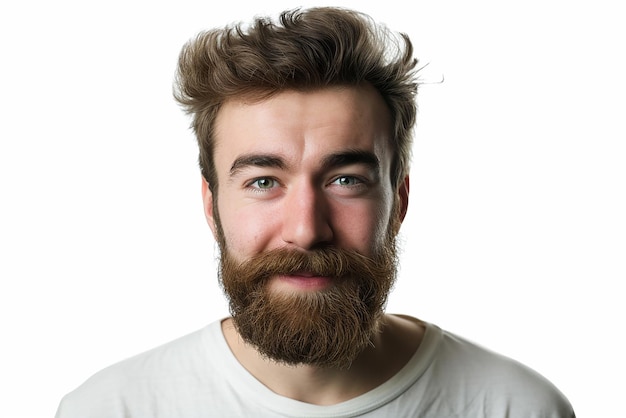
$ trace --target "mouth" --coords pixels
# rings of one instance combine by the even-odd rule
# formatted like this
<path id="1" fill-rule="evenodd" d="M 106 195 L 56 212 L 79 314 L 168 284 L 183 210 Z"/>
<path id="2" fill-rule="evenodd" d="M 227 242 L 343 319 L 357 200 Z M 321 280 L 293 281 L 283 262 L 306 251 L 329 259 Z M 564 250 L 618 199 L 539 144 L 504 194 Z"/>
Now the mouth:
<path id="1" fill-rule="evenodd" d="M 280 289 L 302 291 L 317 291 L 329 288 L 333 283 L 333 278 L 328 276 L 322 276 L 307 272 L 298 272 L 296 273 L 284 274 L 276 276 L 272 282 L 274 282 L 274 287 Z"/>

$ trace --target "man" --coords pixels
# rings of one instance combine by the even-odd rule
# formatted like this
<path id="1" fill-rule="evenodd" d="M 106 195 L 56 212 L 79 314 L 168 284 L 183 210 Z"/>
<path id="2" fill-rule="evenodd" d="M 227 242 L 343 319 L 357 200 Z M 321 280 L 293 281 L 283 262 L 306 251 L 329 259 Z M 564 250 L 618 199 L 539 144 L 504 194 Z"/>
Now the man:
<path id="1" fill-rule="evenodd" d="M 259 18 L 249 27 L 239 26 L 205 32 L 185 45 L 179 60 L 176 96 L 193 118 L 193 127 L 199 143 L 205 215 L 221 251 L 219 278 L 230 303 L 231 316 L 197 332 L 101 371 L 63 399 L 56 417 L 255 417 L 278 416 L 334 417 L 573 417 L 570 403 L 553 385 L 526 367 L 412 317 L 384 314 L 384 306 L 396 275 L 396 235 L 408 208 L 411 131 L 415 121 L 416 63 L 408 37 L 396 36 L 360 13 L 332 7 L 284 12 L 278 22 Z"/>

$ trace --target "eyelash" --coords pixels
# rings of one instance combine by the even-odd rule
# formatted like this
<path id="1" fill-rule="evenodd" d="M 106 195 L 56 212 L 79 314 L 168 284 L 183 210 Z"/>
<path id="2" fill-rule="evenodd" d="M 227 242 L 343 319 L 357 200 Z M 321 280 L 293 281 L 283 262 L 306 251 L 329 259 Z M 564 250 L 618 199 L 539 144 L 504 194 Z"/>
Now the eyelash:
<path id="1" fill-rule="evenodd" d="M 256 192 L 262 192 L 273 189 L 276 185 L 279 182 L 275 179 L 270 177 L 260 177 L 254 179 L 248 183 L 247 182 L 246 188 L 248 188 Z M 259 187 L 258 183 L 261 181 L 267 181 L 272 182 L 271 186 L 269 187 Z M 256 186 L 254 185 L 257 184 Z"/>
<path id="2" fill-rule="evenodd" d="M 253 179 L 246 184 L 246 188 L 256 193 L 267 193 L 279 186 L 280 184 L 277 179 L 270 177 L 259 177 Z M 365 188 L 367 184 L 366 180 L 357 176 L 347 175 L 341 175 L 336 177 L 329 182 L 328 185 L 335 185 L 344 189 L 360 189 Z M 269 187 L 260 187 L 259 182 L 262 181 L 268 182 L 270 183 Z M 337 183 L 342 180 L 349 180 L 350 184 L 344 185 Z"/>
<path id="3" fill-rule="evenodd" d="M 362 186 L 365 182 L 364 180 L 358 177 L 354 176 L 347 175 L 343 175 L 335 178 L 330 184 L 333 184 L 343 179 L 348 179 L 352 182 L 354 182 L 353 184 L 343 185 L 341 186 L 348 187 L 357 187 Z"/>

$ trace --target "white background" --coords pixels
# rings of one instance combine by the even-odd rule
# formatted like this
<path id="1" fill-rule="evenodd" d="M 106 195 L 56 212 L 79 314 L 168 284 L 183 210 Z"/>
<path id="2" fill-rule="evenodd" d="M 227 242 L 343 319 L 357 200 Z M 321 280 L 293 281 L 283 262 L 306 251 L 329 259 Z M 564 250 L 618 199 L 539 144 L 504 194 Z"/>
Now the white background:
<path id="1" fill-rule="evenodd" d="M 400 280 L 390 300 L 389 311 L 415 315 L 528 364 L 549 378 L 569 397 L 580 417 L 617 417 L 623 409 L 624 373 L 624 317 L 626 168 L 624 15 L 618 1 L 417 1 L 412 9 L 394 0 L 364 2 L 355 0 L 332 3 L 361 9 L 396 30 L 410 34 L 424 68 L 412 174 L 410 212 L 403 228 L 404 253 Z M 171 83 L 180 46 L 200 30 L 300 5 L 292 1 L 241 2 L 177 1 L 42 1 L 3 2 L 0 8 L 0 336 L 0 417 L 52 417 L 61 397 L 102 367 L 197 329 L 228 313 L 214 274 L 215 247 L 203 217 L 195 146 L 188 120 L 171 98 Z"/>

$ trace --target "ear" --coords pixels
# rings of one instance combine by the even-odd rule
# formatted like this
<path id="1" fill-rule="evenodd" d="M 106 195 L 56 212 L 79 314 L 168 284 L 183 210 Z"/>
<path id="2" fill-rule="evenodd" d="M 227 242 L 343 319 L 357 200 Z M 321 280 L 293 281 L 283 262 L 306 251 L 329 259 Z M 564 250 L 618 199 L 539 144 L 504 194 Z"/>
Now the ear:
<path id="1" fill-rule="evenodd" d="M 214 215 L 214 211 L 213 196 L 208 184 L 208 183 L 204 177 L 202 177 L 202 195 L 205 217 L 210 228 L 214 236 L 217 237 L 216 232 L 216 225 Z"/>
<path id="2" fill-rule="evenodd" d="M 400 185 L 398 191 L 399 202 L 400 206 L 399 211 L 400 222 L 403 221 L 407 213 L 409 200 L 409 176 L 407 175 L 404 180 Z"/>

